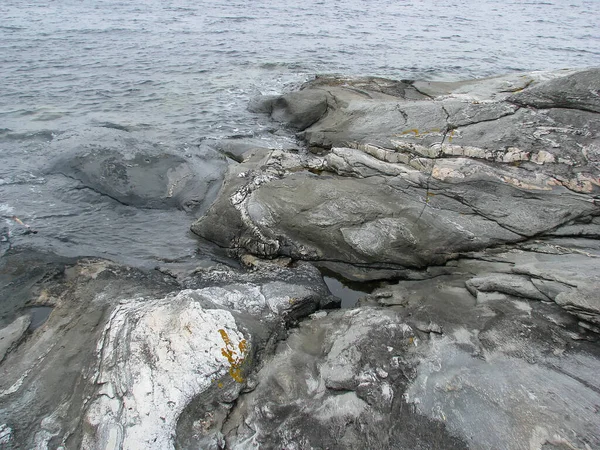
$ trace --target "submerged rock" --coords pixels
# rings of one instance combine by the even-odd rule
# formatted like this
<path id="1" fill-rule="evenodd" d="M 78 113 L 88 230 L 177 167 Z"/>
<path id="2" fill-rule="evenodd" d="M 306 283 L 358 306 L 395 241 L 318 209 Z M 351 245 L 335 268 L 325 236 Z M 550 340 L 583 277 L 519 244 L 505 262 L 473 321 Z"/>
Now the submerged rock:
<path id="1" fill-rule="evenodd" d="M 79 181 L 82 186 L 126 205 L 138 207 L 159 209 L 176 208 L 187 210 L 204 210 L 214 198 L 226 167 L 224 159 L 216 151 L 190 152 L 185 156 L 181 156 L 172 149 L 137 139 L 122 131 L 101 129 L 79 134 L 62 136 L 51 144 L 61 149 L 63 155 L 46 171 L 51 174 L 60 174 Z"/>

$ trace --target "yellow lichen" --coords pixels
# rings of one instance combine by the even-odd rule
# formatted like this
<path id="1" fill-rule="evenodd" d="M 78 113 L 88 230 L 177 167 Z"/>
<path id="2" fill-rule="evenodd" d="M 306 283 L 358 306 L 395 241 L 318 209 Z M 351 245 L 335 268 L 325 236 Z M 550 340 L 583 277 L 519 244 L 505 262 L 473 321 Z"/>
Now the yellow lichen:
<path id="1" fill-rule="evenodd" d="M 239 383 L 243 383 L 244 382 L 242 366 L 248 351 L 248 346 L 246 340 L 241 340 L 238 345 L 239 354 L 224 328 L 219 330 L 219 332 L 225 344 L 225 347 L 221 349 L 221 353 L 227 360 L 230 365 L 229 373 L 234 380 Z"/>
<path id="2" fill-rule="evenodd" d="M 411 129 L 402 132 L 401 135 L 405 135 L 410 133 L 414 133 L 415 136 L 419 136 L 419 132 L 418 129 Z"/>
<path id="3" fill-rule="evenodd" d="M 454 130 L 449 130 L 451 131 L 447 134 L 449 135 L 448 138 L 449 143 L 452 143 L 452 141 L 454 134 Z"/>

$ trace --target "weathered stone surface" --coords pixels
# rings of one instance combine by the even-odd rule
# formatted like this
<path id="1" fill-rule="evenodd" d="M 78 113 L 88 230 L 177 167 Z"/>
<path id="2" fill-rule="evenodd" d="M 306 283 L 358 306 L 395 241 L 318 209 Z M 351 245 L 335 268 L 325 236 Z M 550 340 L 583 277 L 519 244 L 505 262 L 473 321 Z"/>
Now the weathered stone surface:
<path id="1" fill-rule="evenodd" d="M 4 448 L 264 448 L 535 449 L 600 447 L 598 432 L 600 303 L 599 116 L 585 89 L 595 86 L 599 70 L 514 75 L 456 83 L 396 81 L 368 78 L 319 77 L 297 92 L 255 102 L 253 108 L 301 131 L 309 149 L 268 149 L 250 142 L 213 147 L 233 157 L 216 202 L 192 227 L 193 232 L 236 252 L 247 271 L 220 266 L 142 271 L 99 260 L 62 258 L 9 248 L 0 261 L 0 447 Z M 115 130 L 109 150 L 88 143 L 86 157 L 74 155 L 82 139 L 58 138 L 66 156 L 53 168 L 120 202 L 148 207 L 187 207 L 189 197 L 201 212 L 220 179 L 221 161 L 201 170 L 216 169 L 215 182 L 205 189 L 195 185 L 196 156 L 179 158 L 162 149 L 147 150 L 129 135 Z M 353 280 L 391 279 L 361 297 L 354 310 L 315 311 L 337 305 L 314 266 L 299 260 L 314 261 Z M 52 313 L 40 327 L 26 330 L 31 306 L 52 307 Z M 143 164 L 151 156 L 146 179 Z M 172 188 L 175 201 L 162 192 Z"/>
<path id="2" fill-rule="evenodd" d="M 147 448 L 173 448 L 172 437 L 175 433 L 178 418 L 192 398 L 224 380 L 230 369 L 239 382 L 243 380 L 242 366 L 252 345 L 239 329 L 232 314 L 224 310 L 204 310 L 186 291 L 174 297 L 162 300 L 155 300 L 123 302 L 113 311 L 97 347 L 98 367 L 93 379 L 99 390 L 86 407 L 85 430 L 82 446 L 86 448 L 106 448 L 116 445 L 124 449 Z M 241 388 L 241 383 L 230 382 L 227 388 L 229 399 L 234 399 Z M 223 348 L 231 351 L 231 362 L 221 354 Z"/>
<path id="3" fill-rule="evenodd" d="M 3 280 L 9 287 L 3 294 L 15 294 L 22 306 L 53 305 L 52 313 L 44 324 L 12 346 L 0 366 L 0 437 L 7 448 L 149 448 L 220 448 L 222 442 L 221 425 L 241 391 L 253 387 L 248 377 L 285 333 L 285 326 L 315 311 L 321 302 L 330 303 L 327 289 L 318 271 L 307 263 L 291 267 L 260 267 L 245 273 L 218 267 L 191 274 L 180 282 L 194 289 L 185 289 L 172 278 L 157 272 L 144 272 L 100 260 L 66 260 L 48 255 L 25 267 L 13 269 L 21 255 L 13 251 L 4 260 Z"/>
<path id="4" fill-rule="evenodd" d="M 404 403 L 402 395 L 415 369 L 414 350 L 415 336 L 413 331 L 394 311 L 363 309 L 329 313 L 326 317 L 305 322 L 282 344 L 274 359 L 258 373 L 259 384 L 254 391 L 241 397 L 223 429 L 229 448 L 347 448 L 351 449 L 374 448 L 407 448 L 438 449 L 467 448 L 465 443 L 449 434 L 443 425 L 414 413 L 414 409 Z"/>
<path id="5" fill-rule="evenodd" d="M 596 429 L 599 386 L 595 374 L 600 367 L 597 337 L 548 298 L 541 302 L 540 292 L 532 288 L 532 280 L 511 270 L 531 263 L 541 267 L 555 262 L 567 264 L 575 253 L 554 254 L 515 250 L 472 254 L 420 280 L 397 282 L 374 291 L 364 302 L 388 307 L 363 306 L 354 310 L 330 312 L 303 323 L 281 345 L 273 360 L 258 372 L 259 386 L 252 392 L 241 396 L 222 429 L 229 448 L 313 448 L 319 446 L 334 448 L 468 448 L 477 449 L 500 448 L 520 449 L 571 448 L 593 448 L 600 444 Z M 475 280 L 472 275 L 476 269 L 480 274 Z M 587 273 L 598 271 L 594 264 Z"/>
<path id="6" fill-rule="evenodd" d="M 508 99 L 517 104 L 527 106 L 531 106 L 542 109 L 553 108 L 563 108 L 576 109 L 600 113 L 600 83 L 598 77 L 598 69 L 590 69 L 547 81 L 515 94 Z"/>
<path id="7" fill-rule="evenodd" d="M 333 78 L 314 80 L 287 101 L 300 100 L 304 92 L 321 90 L 327 93 L 327 113 L 300 134 L 313 154 L 263 153 L 256 160 L 245 159 L 209 212 L 191 227 L 196 233 L 243 253 L 311 260 L 355 280 L 400 277 L 403 281 L 389 282 L 359 300 L 359 309 L 315 315 L 289 335 L 272 360 L 259 371 L 257 389 L 241 396 L 222 427 L 225 442 L 232 448 L 508 448 L 512 449 L 593 448 L 600 444 L 596 427 L 600 389 L 594 374 L 600 369 L 598 343 L 600 273 L 599 180 L 600 117 L 584 98 L 585 84 L 600 81 L 600 70 L 517 75 L 459 83 L 389 82 Z"/>
<path id="8" fill-rule="evenodd" d="M 12 323 L 3 328 L 0 328 L 0 361 L 1 363 L 5 356 L 12 347 L 16 345 L 23 336 L 31 321 L 30 317 L 27 315 L 23 315 L 14 320 Z"/>
<path id="9" fill-rule="evenodd" d="M 139 207 L 165 209 L 174 207 L 186 210 L 203 210 L 210 204 L 218 190 L 227 165 L 222 156 L 215 151 L 211 152 L 205 149 L 201 154 L 193 152 L 183 157 L 170 150 L 151 143 L 136 139 L 125 132 L 114 130 L 91 130 L 86 133 L 62 136 L 52 144 L 61 149 L 64 154 L 48 169 L 48 173 L 58 173 L 80 181 L 83 188 L 91 189 L 114 200 L 124 204 Z"/>
<path id="10" fill-rule="evenodd" d="M 25 336 L 6 356 L 0 366 L 0 423 L 11 429 L 9 441 L 4 448 L 57 448 L 62 440 L 78 442 L 81 430 L 77 428 L 81 417 L 88 382 L 85 377 L 89 366 L 94 360 L 94 350 L 112 303 L 135 295 L 162 296 L 176 287 L 168 277 L 123 267 L 101 260 L 76 260 L 25 250 L 12 249 L 2 258 L 0 304 L 10 308 L 2 314 L 7 319 L 26 312 L 28 307 L 39 305 L 53 306 L 52 314 L 44 324 Z"/>
<path id="11" fill-rule="evenodd" d="M 565 233 L 576 224 L 586 224 L 579 233 L 598 234 L 597 218 L 600 213 L 597 203 L 600 190 L 600 115 L 593 112 L 558 107 L 542 110 L 522 108 L 507 100 L 516 89 L 526 93 L 538 86 L 570 86 L 568 79 L 600 80 L 600 69 L 583 72 L 568 71 L 545 75 L 513 76 L 434 86 L 426 96 L 414 82 L 388 82 L 388 88 L 383 81 L 356 79 L 318 78 L 293 95 L 285 96 L 286 108 L 304 108 L 322 93 L 327 96 L 327 112 L 301 134 L 309 146 L 326 150 L 324 156 L 262 152 L 260 157 L 245 160 L 239 168 L 231 169 L 217 203 L 191 228 L 194 232 L 221 245 L 268 257 L 283 255 L 299 259 L 346 263 L 377 269 L 421 268 L 445 262 L 461 252 L 480 250 L 499 244 L 514 243 L 537 235 Z M 584 92 L 576 84 L 574 96 Z"/>
<path id="12" fill-rule="evenodd" d="M 315 91 L 312 90 L 300 93 L 294 92 L 276 98 L 272 105 L 271 116 L 274 120 L 287 124 L 299 130 L 304 130 L 319 120 L 327 110 L 327 93 L 320 91 Z"/>

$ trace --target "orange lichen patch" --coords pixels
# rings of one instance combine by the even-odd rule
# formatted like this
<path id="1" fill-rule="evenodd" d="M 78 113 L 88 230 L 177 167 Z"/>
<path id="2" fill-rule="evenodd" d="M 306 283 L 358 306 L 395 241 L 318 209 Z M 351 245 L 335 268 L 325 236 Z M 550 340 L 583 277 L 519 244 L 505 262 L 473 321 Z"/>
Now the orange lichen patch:
<path id="1" fill-rule="evenodd" d="M 222 354 L 230 364 L 229 373 L 234 380 L 239 383 L 244 383 L 242 368 L 248 350 L 248 346 L 246 340 L 241 340 L 236 348 L 229 337 L 225 330 L 220 329 L 219 332 L 226 346 L 220 350 Z"/>

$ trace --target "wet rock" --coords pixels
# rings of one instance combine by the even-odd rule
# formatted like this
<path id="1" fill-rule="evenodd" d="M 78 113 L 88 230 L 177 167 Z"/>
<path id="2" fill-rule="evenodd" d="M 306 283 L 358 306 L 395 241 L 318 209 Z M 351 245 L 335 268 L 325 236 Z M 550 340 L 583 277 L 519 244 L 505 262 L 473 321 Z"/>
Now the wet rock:
<path id="1" fill-rule="evenodd" d="M 265 98 L 261 101 L 255 101 L 250 106 L 250 110 L 256 112 L 267 112 L 276 121 L 284 123 L 295 129 L 304 130 L 319 120 L 323 114 L 327 111 L 327 93 L 319 90 L 308 90 L 302 93 L 294 92 L 278 96 L 270 96 Z"/>
<path id="2" fill-rule="evenodd" d="M 9 448 L 97 448 L 117 445 L 121 448 L 219 447 L 222 437 L 221 426 L 238 395 L 253 386 L 252 373 L 286 333 L 286 325 L 313 312 L 329 295 L 318 271 L 305 262 L 292 267 L 262 265 L 247 273 L 216 267 L 182 277 L 178 281 L 157 271 L 147 272 L 100 260 L 67 259 L 13 250 L 3 261 L 2 281 L 9 288 L 2 295 L 15 296 L 13 306 L 52 305 L 52 313 L 45 323 L 21 338 L 29 316 L 17 319 L 1 330 L 2 336 L 13 336 L 10 351 L 0 365 L 0 431 Z M 25 254 L 33 260 L 19 265 Z"/>
<path id="3" fill-rule="evenodd" d="M 190 153 L 186 156 L 181 156 L 172 149 L 136 139 L 125 132 L 114 130 L 94 130 L 87 133 L 62 136 L 51 144 L 62 149 L 62 156 L 46 171 L 51 174 L 61 174 L 80 182 L 80 188 L 87 188 L 123 204 L 137 207 L 162 209 L 173 208 L 202 211 L 210 204 L 219 188 L 226 166 L 225 159 L 215 151 L 211 153 L 207 151 Z"/>
<path id="4" fill-rule="evenodd" d="M 362 270 L 371 270 L 373 278 L 407 269 L 420 269 L 448 261 L 461 252 L 476 251 L 499 245 L 516 243 L 542 234 L 595 236 L 598 232 L 599 152 L 600 116 L 592 111 L 554 107 L 543 110 L 520 108 L 510 99 L 515 90 L 526 93 L 541 86 L 573 86 L 575 96 L 583 92 L 573 80 L 600 80 L 599 70 L 513 76 L 431 86 L 428 95 L 417 82 L 388 83 L 358 79 L 316 79 L 294 94 L 285 96 L 285 108 L 302 110 L 321 94 L 327 96 L 327 111 L 324 115 L 317 106 L 314 114 L 322 117 L 300 134 L 310 149 L 320 148 L 322 155 L 295 153 L 258 153 L 226 177 L 225 185 L 209 212 L 191 227 L 195 233 L 224 246 L 270 258 L 284 256 L 332 264 L 350 264 Z M 363 273 L 356 273 L 356 277 L 370 278 Z"/>
<path id="5" fill-rule="evenodd" d="M 13 316 L 27 312 L 30 306 L 41 304 L 54 306 L 52 313 L 46 322 L 23 337 L 6 356 L 0 366 L 0 422 L 11 430 L 9 448 L 55 448 L 63 440 L 77 440 L 81 431 L 78 427 L 86 397 L 88 367 L 94 363 L 94 350 L 111 307 L 122 299 L 138 295 L 157 296 L 164 295 L 176 287 L 169 278 L 124 267 L 101 260 L 63 258 L 26 249 L 12 249 L 1 261 L 0 279 L 2 284 L 0 291 L 3 320 L 11 321 Z"/>
<path id="6" fill-rule="evenodd" d="M 9 325 L 0 329 L 0 361 L 1 363 L 5 356 L 12 347 L 16 346 L 28 328 L 31 320 L 28 315 L 18 317 Z"/>
<path id="7" fill-rule="evenodd" d="M 362 78 L 319 77 L 295 93 L 264 99 L 253 106 L 300 130 L 308 148 L 287 150 L 239 146 L 211 209 L 191 226 L 194 232 L 237 253 L 246 271 L 224 266 L 147 272 L 96 259 L 70 259 L 9 248 L 0 261 L 0 335 L 9 337 L 0 367 L 0 445 L 10 448 L 412 448 L 599 448 L 597 429 L 600 353 L 598 349 L 600 269 L 598 114 L 586 92 L 599 75 L 597 70 L 515 75 L 456 83 L 433 83 Z M 134 206 L 165 208 L 205 208 L 225 166 L 218 158 L 199 168 L 200 155 L 181 157 L 162 148 L 148 148 L 125 131 L 103 130 L 103 147 L 68 136 L 52 141 L 65 147 L 63 158 L 52 170 L 73 178 L 82 186 Z M 322 268 L 343 270 L 347 279 L 367 280 L 396 277 L 362 297 L 358 309 L 316 311 L 336 304 L 317 269 L 304 260 L 318 262 Z M 53 308 L 46 321 L 24 332 L 31 307 Z M 197 186 L 194 176 L 215 169 L 214 184 Z"/>

